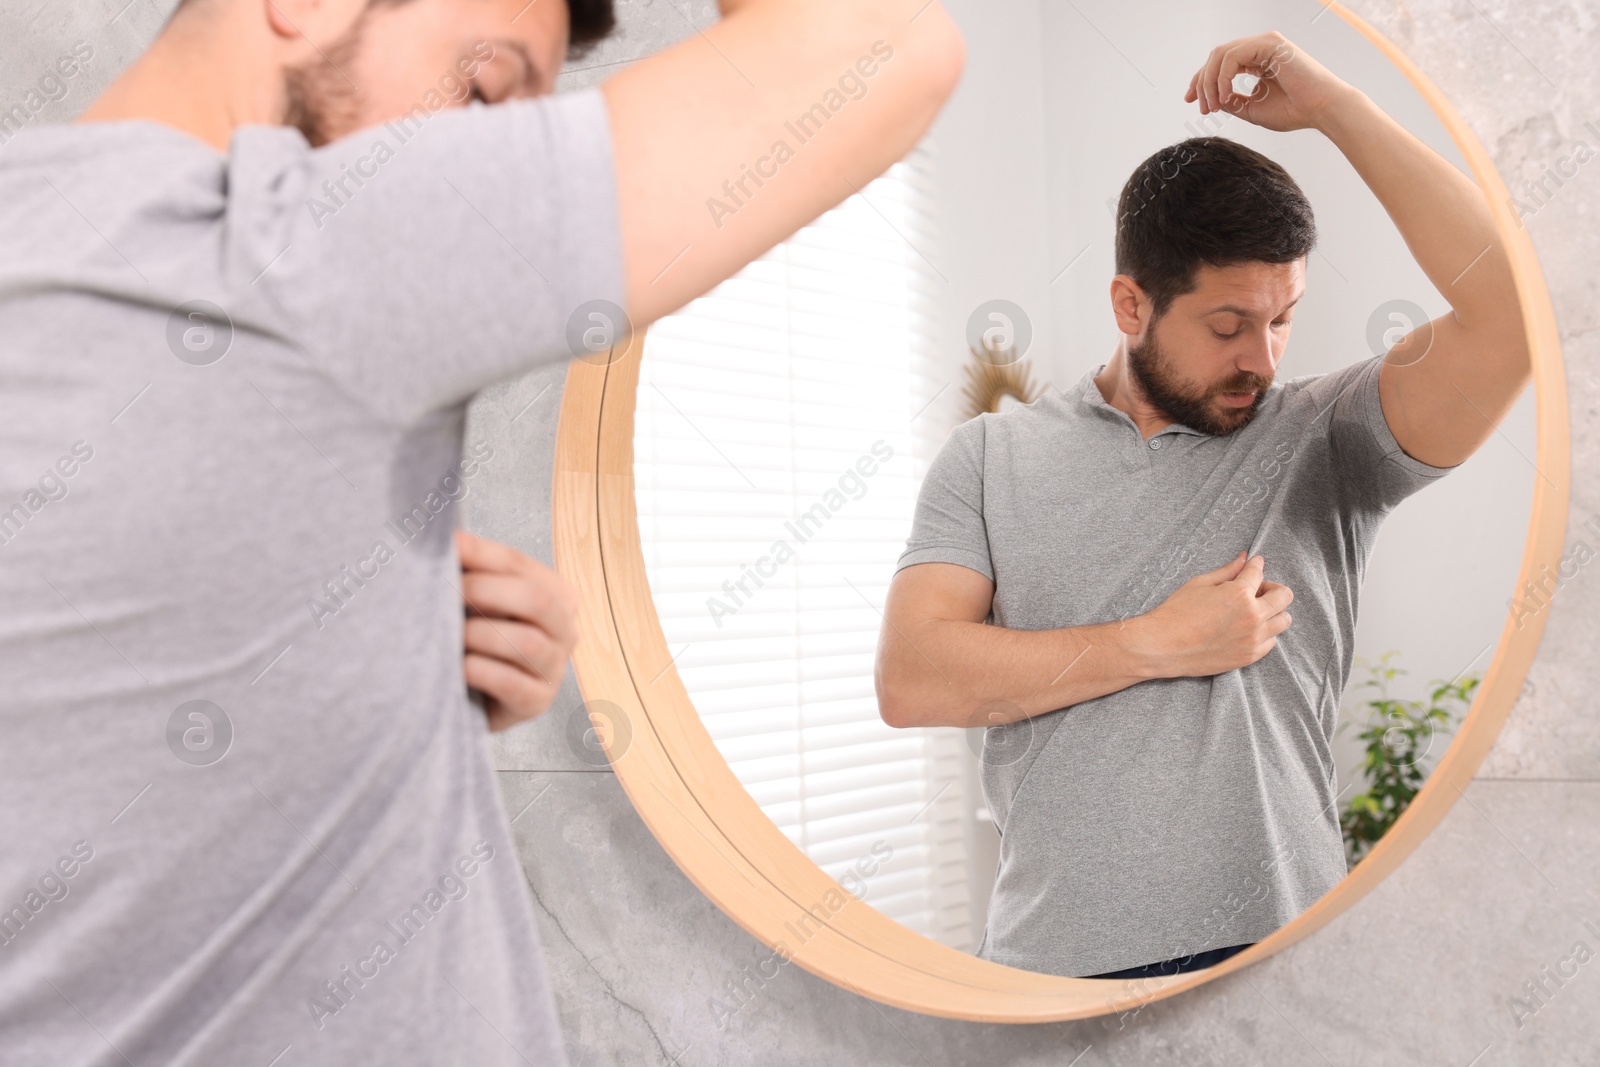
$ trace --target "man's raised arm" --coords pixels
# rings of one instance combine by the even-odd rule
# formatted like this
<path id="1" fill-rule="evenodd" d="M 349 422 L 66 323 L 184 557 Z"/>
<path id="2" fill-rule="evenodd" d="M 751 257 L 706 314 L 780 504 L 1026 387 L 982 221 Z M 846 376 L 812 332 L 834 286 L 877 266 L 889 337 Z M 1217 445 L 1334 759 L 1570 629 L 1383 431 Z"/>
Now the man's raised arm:
<path id="1" fill-rule="evenodd" d="M 939 3 L 926 0 L 721 0 L 722 21 L 602 82 L 612 127 L 628 314 L 638 329 L 702 294 L 885 171 L 917 143 L 958 81 L 966 57 L 962 37 Z"/>
<path id="2" fill-rule="evenodd" d="M 1399 446 L 1415 460 L 1445 468 L 1462 463 L 1492 434 L 1532 376 L 1519 301 L 1506 252 L 1481 189 L 1466 176 L 1385 113 L 1362 92 L 1336 77 L 1276 31 L 1219 45 L 1193 79 L 1188 95 L 1204 112 L 1225 109 L 1273 131 L 1317 128 L 1341 150 L 1387 211 L 1422 270 L 1451 305 L 1451 312 L 1415 328 L 1390 350 L 1380 372 L 1379 393 L 1385 419 Z M 1241 71 L 1262 77 L 1250 98 L 1227 88 Z"/>
<path id="3" fill-rule="evenodd" d="M 1253 663 L 1271 650 L 1292 619 L 1286 609 L 1294 594 L 1284 585 L 1263 580 L 1264 561 L 1241 552 L 1229 564 L 1189 579 L 1151 612 L 1120 621 L 1037 631 L 1014 630 L 987 624 L 995 584 L 982 573 L 956 564 L 930 562 L 907 566 L 896 572 L 888 592 L 875 665 L 875 683 L 882 719 L 890 726 L 990 727 L 1068 707 L 1154 678 L 1210 676 Z"/>

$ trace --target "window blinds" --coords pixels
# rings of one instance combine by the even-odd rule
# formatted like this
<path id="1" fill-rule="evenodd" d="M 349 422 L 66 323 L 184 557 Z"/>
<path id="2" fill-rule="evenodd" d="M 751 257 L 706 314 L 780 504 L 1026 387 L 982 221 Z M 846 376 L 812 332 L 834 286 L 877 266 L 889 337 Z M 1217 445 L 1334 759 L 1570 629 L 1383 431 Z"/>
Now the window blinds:
<path id="1" fill-rule="evenodd" d="M 886 589 L 910 529 L 917 488 L 934 436 L 923 413 L 937 388 L 935 319 L 940 278 L 929 260 L 935 237 L 928 150 L 923 146 L 857 194 L 706 295 L 646 331 L 635 426 L 636 501 L 647 575 L 675 664 L 703 720 L 736 774 L 779 828 L 829 874 L 887 915 L 955 947 L 971 949 L 958 731 L 891 729 L 878 718 L 873 665 Z"/>

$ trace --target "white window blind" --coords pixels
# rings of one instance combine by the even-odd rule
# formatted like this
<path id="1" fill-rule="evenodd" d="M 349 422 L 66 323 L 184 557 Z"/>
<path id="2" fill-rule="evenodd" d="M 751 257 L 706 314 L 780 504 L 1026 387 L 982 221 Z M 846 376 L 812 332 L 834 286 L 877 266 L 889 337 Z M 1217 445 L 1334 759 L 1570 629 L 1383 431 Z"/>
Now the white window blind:
<path id="1" fill-rule="evenodd" d="M 705 296 L 651 326 L 646 334 L 635 425 L 636 502 L 648 578 L 676 667 L 711 734 L 741 781 L 780 829 L 828 873 L 889 916 L 954 947 L 971 948 L 960 766 L 962 734 L 948 730 L 894 730 L 879 719 L 872 672 L 885 593 L 907 536 L 931 428 L 916 424 L 935 389 L 935 306 L 940 279 L 928 260 L 935 238 L 929 154 L 923 146 L 863 190 Z"/>

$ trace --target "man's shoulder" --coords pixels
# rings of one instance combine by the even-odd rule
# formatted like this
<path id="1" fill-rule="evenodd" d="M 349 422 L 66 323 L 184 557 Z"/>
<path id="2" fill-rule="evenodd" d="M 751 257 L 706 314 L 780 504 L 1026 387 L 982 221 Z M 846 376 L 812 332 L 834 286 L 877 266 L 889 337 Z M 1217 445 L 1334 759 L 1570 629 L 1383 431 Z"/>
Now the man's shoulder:
<path id="1" fill-rule="evenodd" d="M 126 118 L 106 121 L 41 123 L 19 129 L 8 138 L 0 138 L 0 172 L 45 163 L 55 164 L 101 160 L 109 156 L 147 156 L 153 154 L 185 153 L 206 156 L 219 163 L 224 159 L 222 154 L 198 138 L 173 126 L 149 118 Z"/>
<path id="2" fill-rule="evenodd" d="M 1361 359 L 1329 371 L 1304 374 L 1272 384 L 1258 416 L 1240 432 L 1258 450 L 1269 451 L 1281 459 L 1286 448 L 1304 460 L 1314 453 L 1329 455 L 1338 426 L 1352 418 L 1369 399 L 1376 404 L 1376 394 L 1370 376 L 1375 376 L 1384 356 Z M 1308 475 L 1316 466 L 1302 461 L 1296 469 Z"/>
<path id="3" fill-rule="evenodd" d="M 1383 358 L 1379 356 L 1359 360 L 1330 371 L 1309 373 L 1273 382 L 1255 417 L 1239 432 L 1250 439 L 1263 440 L 1289 435 L 1302 438 L 1308 435 L 1326 437 L 1331 421 L 1337 420 L 1349 405 L 1341 399 L 1354 396 L 1366 381 L 1366 375 L 1375 373 Z"/>
<path id="4" fill-rule="evenodd" d="M 1277 384 L 1273 388 L 1280 384 L 1286 399 L 1300 393 L 1323 394 L 1329 397 L 1345 391 L 1354 385 L 1362 375 L 1370 372 L 1374 366 L 1381 363 L 1385 357 L 1379 355 L 1365 357 L 1330 371 L 1311 373 L 1297 376 Z"/>
<path id="5" fill-rule="evenodd" d="M 1067 392 L 1047 386 L 1034 400 L 1026 404 L 1016 403 L 1001 411 L 980 413 L 955 428 L 981 441 L 1025 438 L 1056 433 L 1071 429 L 1078 421 L 1079 415 Z"/>

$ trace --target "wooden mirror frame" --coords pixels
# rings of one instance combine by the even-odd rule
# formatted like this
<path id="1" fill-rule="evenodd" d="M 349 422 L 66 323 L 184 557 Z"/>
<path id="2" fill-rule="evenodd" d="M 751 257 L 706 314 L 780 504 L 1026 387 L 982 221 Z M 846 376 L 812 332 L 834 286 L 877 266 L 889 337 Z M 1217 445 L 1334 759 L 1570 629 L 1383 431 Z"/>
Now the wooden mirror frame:
<path id="1" fill-rule="evenodd" d="M 1314 905 L 1264 940 L 1209 969 L 1135 983 L 1048 975 L 1001 965 L 941 944 L 890 919 L 840 886 L 783 834 L 738 781 L 706 730 L 675 668 L 653 602 L 643 561 L 634 497 L 633 424 L 642 335 L 625 339 L 604 364 L 578 359 L 569 366 L 558 429 L 552 497 L 555 568 L 582 593 L 581 636 L 573 656 L 576 676 L 617 777 L 647 826 L 688 878 L 734 921 L 784 959 L 850 991 L 899 1008 L 949 1018 L 991 1022 L 1032 1023 L 1085 1018 L 1148 1004 L 1248 966 L 1304 938 L 1353 905 L 1401 863 L 1442 819 L 1491 748 L 1523 685 L 1545 625 L 1546 611 L 1518 625 L 1509 611 L 1498 646 L 1458 734 L 1407 811 L 1362 861 Z M 1531 351 L 1537 416 L 1537 467 L 1529 534 L 1516 588 L 1560 564 L 1569 499 L 1570 449 L 1566 391 L 1556 321 L 1531 241 L 1512 207 L 1508 191 L 1482 146 L 1440 92 L 1390 41 L 1337 2 L 1328 5 L 1397 66 L 1438 115 L 1484 190 L 1514 273 Z"/>

